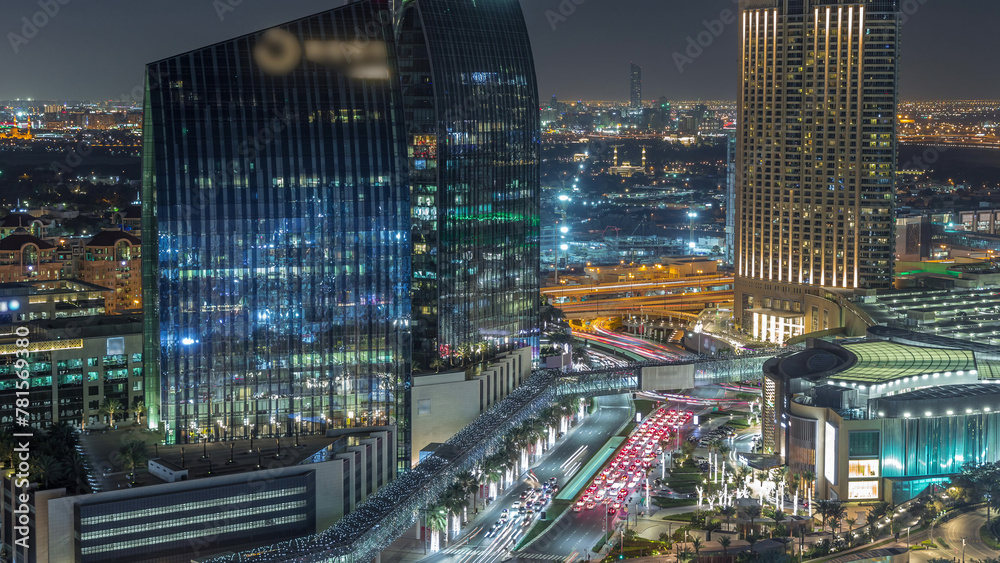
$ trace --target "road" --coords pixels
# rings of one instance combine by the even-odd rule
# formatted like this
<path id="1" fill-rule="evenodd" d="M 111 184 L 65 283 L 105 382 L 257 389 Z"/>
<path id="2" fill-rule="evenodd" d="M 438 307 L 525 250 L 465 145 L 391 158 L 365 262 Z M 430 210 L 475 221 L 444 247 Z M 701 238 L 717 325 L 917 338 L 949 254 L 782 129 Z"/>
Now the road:
<path id="1" fill-rule="evenodd" d="M 944 538 L 950 547 L 930 550 L 911 552 L 911 563 L 923 563 L 933 558 L 952 558 L 961 561 L 962 553 L 962 538 L 966 536 L 965 561 L 983 560 L 1000 556 L 1000 552 L 992 549 L 981 542 L 979 535 L 979 529 L 985 524 L 987 511 L 983 508 L 976 511 L 963 514 L 943 524 L 936 526 L 932 540 L 936 542 L 937 538 Z M 920 539 L 927 539 L 927 533 L 922 533 Z M 903 541 L 899 545 L 906 545 Z"/>
<path id="2" fill-rule="evenodd" d="M 594 323 L 592 332 L 584 332 L 574 331 L 572 336 L 585 340 L 598 342 L 614 346 L 648 359 L 668 361 L 678 360 L 689 355 L 678 348 L 670 345 L 660 344 L 627 335 L 614 332 L 605 328 L 603 323 Z"/>
<path id="3" fill-rule="evenodd" d="M 516 560 L 527 561 L 559 556 L 563 558 L 575 552 L 578 558 L 586 559 L 591 550 L 604 534 L 606 529 L 613 529 L 622 519 L 615 517 L 609 517 L 604 506 L 599 504 L 594 509 L 568 513 L 561 522 L 557 523 L 541 538 L 524 551 Z M 640 500 L 639 493 L 633 493 L 630 498 L 632 502 L 628 504 L 629 518 L 634 521 L 638 512 L 645 512 L 647 508 L 639 506 Z M 680 403 L 668 402 L 666 407 L 681 410 L 690 410 L 689 406 Z M 693 507 L 681 507 L 680 512 L 690 511 Z M 686 435 L 685 429 L 690 429 L 689 425 L 682 428 L 682 436 Z M 661 511 L 657 514 L 664 514 L 667 512 Z"/>
<path id="4" fill-rule="evenodd" d="M 428 563 L 496 563 L 507 558 L 508 551 L 522 534 L 531 528 L 513 524 L 506 525 L 501 532 L 491 539 L 485 537 L 488 530 L 498 521 L 503 510 L 512 508 L 514 503 L 530 488 L 525 475 L 520 482 L 510 488 L 465 526 L 461 535 L 450 542 L 451 546 L 420 561 Z M 539 480 L 544 481 L 556 476 L 560 485 L 565 485 L 580 467 L 578 462 L 567 464 L 583 447 L 587 448 L 583 457 L 584 462 L 611 438 L 628 419 L 630 414 L 630 399 L 628 394 L 597 398 L 600 409 L 575 428 L 540 461 L 532 470 Z M 564 557 L 543 557 L 543 559 L 560 559 Z"/>

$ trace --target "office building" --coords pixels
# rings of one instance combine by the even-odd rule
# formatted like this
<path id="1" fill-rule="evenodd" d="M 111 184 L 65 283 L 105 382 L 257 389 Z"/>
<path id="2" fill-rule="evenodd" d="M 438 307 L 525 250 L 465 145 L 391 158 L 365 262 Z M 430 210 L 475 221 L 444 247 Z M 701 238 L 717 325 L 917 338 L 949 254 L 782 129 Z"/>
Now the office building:
<path id="1" fill-rule="evenodd" d="M 642 67 L 633 62 L 634 63 L 630 63 L 630 109 L 638 109 L 642 108 Z"/>
<path id="2" fill-rule="evenodd" d="M 761 430 L 766 451 L 781 455 L 793 474 L 815 473 L 817 498 L 851 501 L 885 500 L 898 504 L 943 483 L 960 472 L 965 462 L 1000 462 L 1000 454 L 993 445 L 1000 437 L 1000 366 L 997 348 L 892 329 L 872 328 L 867 339 L 840 344 L 811 339 L 808 350 L 766 362 Z"/>
<path id="3" fill-rule="evenodd" d="M 30 426 L 42 430 L 53 422 L 62 421 L 80 427 L 104 421 L 99 405 L 106 399 L 116 399 L 122 407 L 118 419 L 126 417 L 125 409 L 144 399 L 142 352 L 142 326 L 140 317 L 125 315 L 105 316 L 106 288 L 76 280 L 60 280 L 0 284 L 0 424 L 14 424 L 17 395 L 17 368 L 13 361 L 18 350 L 15 327 L 28 327 L 29 406 L 25 408 Z"/>
<path id="4" fill-rule="evenodd" d="M 397 462 L 408 467 L 411 251 L 408 183 L 391 15 L 380 1 L 362 1 L 148 64 L 144 119 L 143 246 L 146 394 L 149 423 L 170 443 L 188 443 L 224 427 L 229 438 L 318 434 L 340 429 L 399 427 Z"/>
<path id="5" fill-rule="evenodd" d="M 414 362 L 426 369 L 435 358 L 467 355 L 484 359 L 528 346 L 538 350 L 540 146 L 539 104 L 532 53 L 521 9 L 516 0 L 473 2 L 466 0 L 418 0 L 404 4 L 399 33 L 400 71 L 406 109 L 413 229 L 413 312 Z"/>
<path id="6" fill-rule="evenodd" d="M 801 334 L 837 327 L 839 313 L 826 307 L 824 295 L 849 293 L 857 289 L 886 289 L 891 286 L 894 243 L 893 193 L 896 162 L 896 121 L 900 12 L 896 0 L 740 0 L 741 69 L 738 102 L 737 164 L 736 319 L 744 331 L 763 341 L 782 342 Z"/>

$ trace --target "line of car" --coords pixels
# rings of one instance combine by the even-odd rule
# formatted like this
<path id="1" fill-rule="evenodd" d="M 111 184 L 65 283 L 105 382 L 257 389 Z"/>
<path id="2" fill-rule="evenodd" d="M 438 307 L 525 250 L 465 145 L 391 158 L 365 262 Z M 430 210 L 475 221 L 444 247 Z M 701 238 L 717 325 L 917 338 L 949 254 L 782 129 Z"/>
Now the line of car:
<path id="1" fill-rule="evenodd" d="M 646 472 L 662 452 L 660 442 L 669 439 L 682 426 L 691 420 L 693 413 L 661 407 L 637 427 L 616 456 L 594 480 L 574 506 L 573 511 L 578 512 L 595 508 L 598 503 L 607 505 L 607 514 L 616 514 L 628 503 L 630 493 L 644 491 L 646 486 Z"/>

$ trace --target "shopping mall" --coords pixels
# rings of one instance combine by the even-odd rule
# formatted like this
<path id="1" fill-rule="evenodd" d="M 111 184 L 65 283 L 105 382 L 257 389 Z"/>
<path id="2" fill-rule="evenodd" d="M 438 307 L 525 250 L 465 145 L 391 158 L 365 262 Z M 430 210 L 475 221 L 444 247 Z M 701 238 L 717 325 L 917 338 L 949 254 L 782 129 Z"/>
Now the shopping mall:
<path id="1" fill-rule="evenodd" d="M 766 450 L 781 455 L 793 473 L 815 473 L 817 497 L 854 501 L 885 500 L 899 504 L 959 474 L 964 463 L 997 461 L 1000 457 L 1000 348 L 886 327 L 872 327 L 866 338 L 835 341 L 809 339 L 808 349 L 772 359 L 765 364 L 763 438 Z"/>

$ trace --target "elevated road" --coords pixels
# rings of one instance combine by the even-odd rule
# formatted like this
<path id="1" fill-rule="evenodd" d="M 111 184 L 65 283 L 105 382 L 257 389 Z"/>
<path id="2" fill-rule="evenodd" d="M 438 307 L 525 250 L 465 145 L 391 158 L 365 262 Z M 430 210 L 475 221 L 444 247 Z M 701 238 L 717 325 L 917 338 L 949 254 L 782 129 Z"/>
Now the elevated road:
<path id="1" fill-rule="evenodd" d="M 568 298 L 571 302 L 602 295 L 646 296 L 653 292 L 663 291 L 669 293 L 683 292 L 692 289 L 732 289 L 734 277 L 730 276 L 702 276 L 687 278 L 674 278 L 651 281 L 621 282 L 613 282 L 589 285 L 546 287 L 541 290 L 544 295 L 558 299 Z"/>
<path id="2" fill-rule="evenodd" d="M 732 289 L 720 291 L 702 291 L 690 293 L 608 299 L 595 299 L 578 302 L 558 304 L 559 308 L 571 319 L 582 318 L 595 315 L 604 316 L 618 316 L 609 314 L 613 311 L 626 311 L 632 313 L 640 311 L 646 313 L 680 317 L 676 312 L 692 311 L 699 312 L 711 305 L 727 304 L 733 302 L 734 296 Z M 692 321 L 698 315 L 691 314 Z"/>

